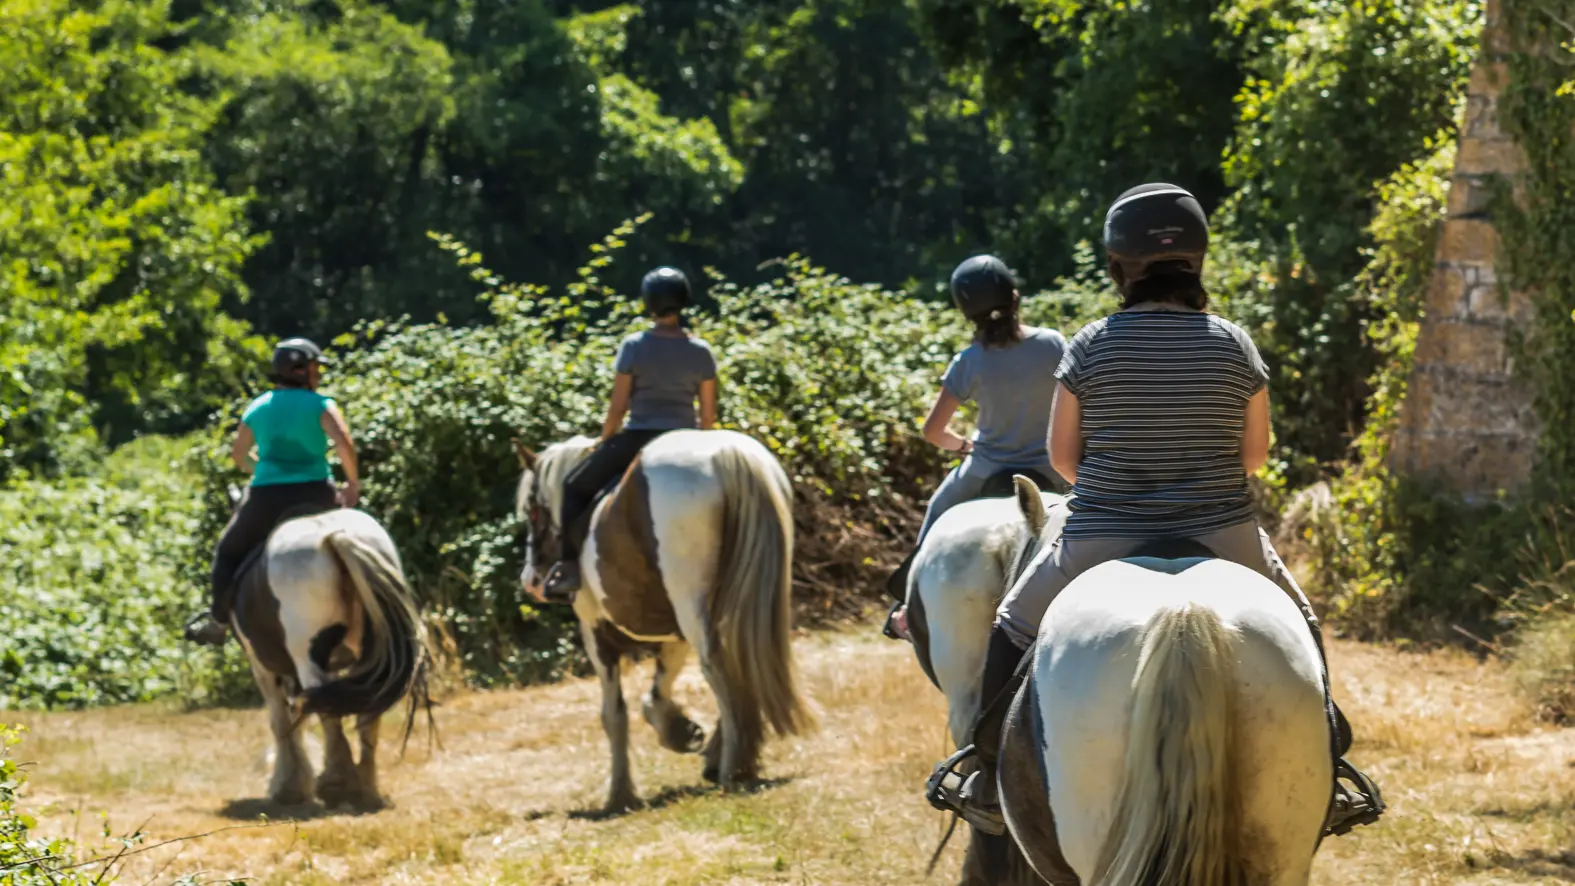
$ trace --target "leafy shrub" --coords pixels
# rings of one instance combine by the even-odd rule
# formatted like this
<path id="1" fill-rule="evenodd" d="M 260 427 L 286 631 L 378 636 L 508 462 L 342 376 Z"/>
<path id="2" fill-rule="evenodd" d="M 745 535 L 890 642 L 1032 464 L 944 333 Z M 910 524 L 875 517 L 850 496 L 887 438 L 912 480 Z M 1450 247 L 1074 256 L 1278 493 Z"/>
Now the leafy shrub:
<path id="1" fill-rule="evenodd" d="M 195 547 L 200 509 L 193 493 L 199 477 L 182 465 L 187 443 L 159 438 L 145 438 L 117 452 L 95 477 L 23 484 L 0 492 L 0 619 L 0 709 L 23 707 L 71 707 L 141 701 L 179 691 L 193 701 L 233 698 L 236 682 L 224 682 L 243 659 L 235 648 L 223 655 L 201 651 L 181 641 L 178 628 L 204 597 L 183 573 L 185 561 L 206 556 Z"/>
<path id="2" fill-rule="evenodd" d="M 67 840 L 42 838 L 32 834 L 36 821 L 17 807 L 18 795 L 26 780 L 11 756 L 12 749 L 21 741 L 19 732 L 0 724 L 0 883 L 4 886 L 83 886 L 109 881 L 105 878 L 94 879 L 78 869 L 64 870 L 74 862 L 74 848 Z"/>

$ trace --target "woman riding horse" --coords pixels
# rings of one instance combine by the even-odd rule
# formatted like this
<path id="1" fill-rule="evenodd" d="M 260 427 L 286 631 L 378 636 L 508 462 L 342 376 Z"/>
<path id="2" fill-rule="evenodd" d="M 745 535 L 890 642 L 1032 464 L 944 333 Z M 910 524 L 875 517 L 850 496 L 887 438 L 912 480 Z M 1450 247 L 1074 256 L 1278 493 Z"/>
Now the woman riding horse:
<path id="1" fill-rule="evenodd" d="M 649 271 L 641 283 L 641 297 L 653 327 L 624 339 L 615 357 L 615 381 L 598 446 L 566 479 L 561 518 L 563 528 L 562 559 L 551 567 L 542 589 L 548 601 L 570 603 L 582 584 L 579 560 L 595 504 L 602 491 L 624 474 L 645 445 L 668 431 L 679 429 L 712 429 L 717 417 L 716 361 L 709 345 L 681 327 L 682 311 L 691 301 L 691 287 L 684 273 L 668 266 Z"/>
<path id="2" fill-rule="evenodd" d="M 1297 603 L 1322 653 L 1321 631 L 1315 613 L 1252 515 L 1247 478 L 1265 463 L 1270 446 L 1268 372 L 1251 338 L 1238 326 L 1204 311 L 1208 301 L 1200 277 L 1208 240 L 1207 218 L 1191 193 L 1170 184 L 1147 184 L 1127 191 L 1108 209 L 1104 230 L 1109 273 L 1124 298 L 1121 311 L 1085 327 L 1073 338 L 1058 368 L 1049 451 L 1057 472 L 1073 484 L 1061 538 L 1042 550 L 999 604 L 981 680 L 985 706 L 974 729 L 974 744 L 936 768 L 926 794 L 938 808 L 957 812 L 988 834 L 1004 831 L 996 790 L 995 771 L 999 732 L 1025 651 L 1033 647 L 1041 619 L 1058 593 L 1082 573 L 1102 563 L 1131 556 L 1150 541 L 1187 538 L 1274 581 Z M 1341 758 L 1351 741 L 1343 717 L 1337 712 L 1336 783 L 1328 830 L 1336 834 L 1376 820 L 1384 808 L 1372 783 Z M 981 767 L 965 780 L 952 770 L 971 750 Z M 1357 786 L 1348 791 L 1339 776 Z"/>
<path id="3" fill-rule="evenodd" d="M 246 409 L 231 447 L 231 459 L 243 473 L 251 473 L 251 480 L 216 547 L 211 574 L 211 609 L 188 624 L 184 636 L 194 642 L 218 647 L 227 640 L 234 601 L 233 585 L 236 573 L 254 549 L 263 544 L 285 516 L 301 509 L 329 510 L 337 506 L 354 507 L 358 501 L 359 488 L 356 452 L 346 421 L 333 399 L 317 393 L 324 356 L 316 344 L 301 337 L 278 342 L 272 357 L 272 375 L 276 388 L 254 399 Z M 327 455 L 330 439 L 345 473 L 347 482 L 336 492 Z"/>
<path id="4" fill-rule="evenodd" d="M 1067 342 L 1057 330 L 1022 325 L 1019 315 L 1020 303 L 1017 280 L 1002 261 L 991 255 L 979 255 L 962 262 L 951 275 L 951 291 L 955 305 L 976 326 L 972 343 L 953 358 L 942 378 L 941 388 L 923 425 L 924 438 L 936 447 L 963 456 L 963 461 L 949 473 L 931 498 L 912 551 L 888 582 L 888 591 L 896 598 L 887 633 L 903 634 L 907 577 L 917 551 L 937 518 L 956 505 L 979 496 L 990 478 L 1005 471 L 1030 472 L 1046 478 L 1053 477 L 1045 436 L 1055 389 L 1054 367 L 1059 364 Z M 947 426 L 961 404 L 971 400 L 978 404 L 978 425 L 971 441 L 954 433 Z"/>

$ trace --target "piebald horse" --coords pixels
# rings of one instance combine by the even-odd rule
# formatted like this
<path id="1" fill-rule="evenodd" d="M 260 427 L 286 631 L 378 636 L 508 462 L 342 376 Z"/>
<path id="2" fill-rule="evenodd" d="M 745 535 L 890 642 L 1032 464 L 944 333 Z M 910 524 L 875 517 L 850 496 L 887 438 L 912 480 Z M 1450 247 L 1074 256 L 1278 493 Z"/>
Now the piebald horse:
<path id="1" fill-rule="evenodd" d="M 1303 617 L 1293 602 L 1269 579 L 1194 546 L 1160 544 L 1142 555 L 1102 564 L 1078 577 L 1055 599 L 1044 617 L 1023 687 L 1013 701 L 1002 736 L 998 782 L 1013 845 L 1002 847 L 976 833 L 972 849 L 987 882 L 1095 886 L 1306 886 L 1329 806 L 1333 776 L 1321 659 Z M 1030 481 L 1019 479 L 1018 500 L 1028 523 L 1044 523 L 1043 501 Z"/>
<path id="2" fill-rule="evenodd" d="M 283 521 L 238 575 L 236 604 L 231 623 L 249 658 L 254 678 L 264 698 L 276 746 L 269 800 L 282 805 L 301 804 L 315 796 L 327 806 L 346 804 L 365 810 L 383 806 L 377 778 L 376 751 L 381 715 L 409 695 L 413 707 L 424 695 L 430 657 L 426 630 L 419 617 L 394 544 L 376 520 L 359 510 L 337 509 Z M 325 734 L 324 770 L 315 780 L 298 728 L 310 714 L 318 715 Z M 340 720 L 356 716 L 360 759 L 354 760 Z"/>
<path id="3" fill-rule="evenodd" d="M 812 726 L 814 717 L 798 691 L 791 644 L 792 484 L 776 459 L 758 441 L 737 432 L 679 430 L 662 435 L 645 447 L 614 490 L 596 505 L 580 560 L 584 585 L 574 602 L 585 648 L 603 687 L 602 722 L 610 744 L 612 764 L 605 805 L 607 812 L 625 811 L 639 804 L 629 765 L 627 712 L 620 681 L 622 658 L 651 647 L 657 654 L 655 677 L 641 710 L 666 749 L 686 754 L 704 749 L 704 777 L 730 788 L 757 777 L 766 726 L 780 735 L 799 734 Z M 561 509 L 565 476 L 591 451 L 594 440 L 578 436 L 536 454 L 520 449 L 525 468 L 516 492 L 517 513 L 529 530 L 521 582 L 527 592 L 539 597 L 545 571 L 561 552 Z M 709 739 L 672 698 L 672 687 L 693 645 L 702 670 L 719 703 L 719 723 Z"/>

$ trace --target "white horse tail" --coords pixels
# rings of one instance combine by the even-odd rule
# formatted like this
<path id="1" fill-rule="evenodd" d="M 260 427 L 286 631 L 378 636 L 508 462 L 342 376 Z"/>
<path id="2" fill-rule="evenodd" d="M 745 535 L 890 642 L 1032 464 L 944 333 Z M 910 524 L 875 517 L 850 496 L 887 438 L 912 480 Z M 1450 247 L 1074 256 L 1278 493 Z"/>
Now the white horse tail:
<path id="1" fill-rule="evenodd" d="M 715 630 L 722 676 L 744 751 L 740 759 L 752 759 L 768 725 L 779 735 L 798 734 L 812 726 L 814 718 L 799 693 L 790 635 L 792 617 L 791 569 L 794 535 L 791 508 L 791 486 L 783 470 L 757 442 L 749 440 L 741 445 L 721 447 L 715 457 L 724 499 L 721 559 L 717 584 L 710 597 L 710 617 Z"/>
<path id="2" fill-rule="evenodd" d="M 1157 611 L 1147 622 L 1133 685 L 1124 778 L 1108 838 L 1101 852 L 1094 886 L 1242 886 L 1247 867 L 1238 843 L 1239 805 L 1235 767 L 1235 669 L 1232 634 L 1212 608 L 1189 604 Z"/>
<path id="3" fill-rule="evenodd" d="M 411 690 L 423 686 L 430 661 L 427 635 L 400 565 L 375 546 L 346 529 L 335 529 L 325 537 L 326 547 L 339 562 L 351 584 L 365 614 L 367 626 L 359 659 L 342 675 L 305 692 L 304 712 L 334 717 L 357 715 L 379 715 L 393 707 Z"/>

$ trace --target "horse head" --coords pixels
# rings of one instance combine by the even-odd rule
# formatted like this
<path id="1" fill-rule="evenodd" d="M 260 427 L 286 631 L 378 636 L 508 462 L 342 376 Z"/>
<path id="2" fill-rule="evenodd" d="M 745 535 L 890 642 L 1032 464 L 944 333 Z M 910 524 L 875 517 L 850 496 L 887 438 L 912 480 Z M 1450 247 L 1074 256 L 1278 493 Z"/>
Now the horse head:
<path id="1" fill-rule="evenodd" d="M 578 436 L 550 446 L 538 454 L 514 440 L 522 471 L 516 492 L 516 516 L 526 527 L 524 559 L 520 576 L 521 587 L 528 593 L 539 598 L 547 569 L 561 557 L 562 549 L 561 515 L 564 482 L 570 470 L 589 453 L 595 441 L 588 437 Z"/>

